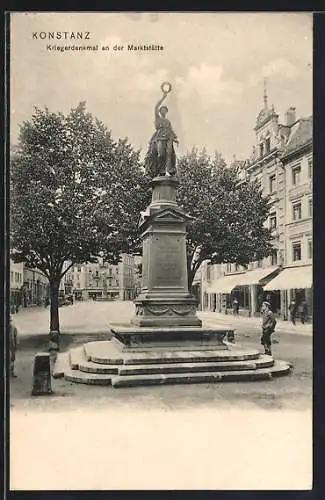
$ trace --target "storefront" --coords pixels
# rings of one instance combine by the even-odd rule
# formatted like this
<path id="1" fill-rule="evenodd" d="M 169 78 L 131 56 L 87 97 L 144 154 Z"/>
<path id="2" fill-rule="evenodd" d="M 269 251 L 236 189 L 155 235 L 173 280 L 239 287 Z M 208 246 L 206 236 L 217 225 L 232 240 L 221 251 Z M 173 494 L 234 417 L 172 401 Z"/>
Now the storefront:
<path id="1" fill-rule="evenodd" d="M 274 291 L 271 293 L 264 293 L 263 286 L 276 276 L 281 270 L 277 267 L 272 267 L 268 268 L 261 268 L 222 277 L 213 281 L 207 291 L 209 295 L 209 299 L 207 308 L 212 311 L 221 312 L 226 314 L 232 312 L 234 299 L 239 302 L 239 314 L 245 316 L 254 316 L 259 314 L 263 300 L 266 300 L 266 295 L 272 304 L 274 312 L 278 312 L 280 308 L 280 294 Z"/>
<path id="2" fill-rule="evenodd" d="M 102 291 L 88 291 L 88 298 L 91 300 L 101 299 L 102 297 Z"/>
<path id="3" fill-rule="evenodd" d="M 306 266 L 299 266 L 288 268 L 284 268 L 281 273 L 264 286 L 264 292 L 278 293 L 282 295 L 283 299 L 281 306 L 281 313 L 284 319 L 288 319 L 288 308 L 290 303 L 293 298 L 296 302 L 298 307 L 305 301 L 308 309 L 308 315 L 311 319 L 313 308 L 312 281 L 312 265 Z"/>
<path id="4" fill-rule="evenodd" d="M 232 303 L 236 295 L 237 299 L 236 291 L 233 295 L 232 292 L 237 286 L 241 281 L 242 276 L 246 273 L 237 273 L 232 275 L 228 275 L 213 281 L 210 286 L 207 290 L 207 295 L 209 298 L 206 305 L 206 308 L 212 311 L 221 312 L 227 314 L 232 307 Z"/>
<path id="5" fill-rule="evenodd" d="M 242 307 L 248 316 L 255 316 L 260 314 L 261 307 L 263 300 L 266 300 L 266 295 L 263 290 L 263 286 L 276 276 L 280 272 L 280 268 L 276 267 L 271 267 L 267 268 L 260 268 L 248 271 L 243 275 L 237 288 L 237 295 L 236 297 L 239 302 L 240 308 L 242 302 Z M 268 296 L 269 300 L 273 303 L 273 311 L 277 313 L 278 303 L 278 297 L 274 297 Z"/>

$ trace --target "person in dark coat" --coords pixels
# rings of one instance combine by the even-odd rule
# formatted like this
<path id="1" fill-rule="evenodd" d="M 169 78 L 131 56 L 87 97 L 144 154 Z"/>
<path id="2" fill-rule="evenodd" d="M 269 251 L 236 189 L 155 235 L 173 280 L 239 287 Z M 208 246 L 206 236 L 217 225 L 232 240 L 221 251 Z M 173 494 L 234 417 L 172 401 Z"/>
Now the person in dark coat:
<path id="1" fill-rule="evenodd" d="M 10 373 L 12 377 L 16 377 L 14 370 L 14 365 L 16 357 L 17 343 L 18 332 L 12 321 L 12 317 L 10 315 L 9 332 L 9 340 L 10 360 Z"/>
<path id="2" fill-rule="evenodd" d="M 294 325 L 296 324 L 297 306 L 296 301 L 294 300 L 292 300 L 289 306 L 290 319 L 291 321 Z"/>
<path id="3" fill-rule="evenodd" d="M 275 329 L 276 323 L 275 316 L 271 309 L 270 302 L 263 302 L 261 311 L 262 313 L 262 330 L 261 343 L 264 347 L 265 353 L 267 355 L 272 355 L 271 346 L 272 342 L 271 340 L 271 336 Z"/>
<path id="4" fill-rule="evenodd" d="M 299 307 L 299 311 L 301 323 L 304 324 L 308 317 L 308 307 L 306 301 L 304 301 L 306 300 L 302 301 Z"/>
<path id="5" fill-rule="evenodd" d="M 238 315 L 239 309 L 239 303 L 237 299 L 235 298 L 232 305 L 233 309 L 233 315 Z"/>

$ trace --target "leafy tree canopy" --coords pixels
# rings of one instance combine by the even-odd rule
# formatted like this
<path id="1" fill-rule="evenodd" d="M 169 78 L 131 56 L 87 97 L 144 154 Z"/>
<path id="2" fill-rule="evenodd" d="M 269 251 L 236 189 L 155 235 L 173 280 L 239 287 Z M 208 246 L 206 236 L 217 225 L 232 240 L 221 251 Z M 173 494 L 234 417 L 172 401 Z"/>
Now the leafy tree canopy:
<path id="1" fill-rule="evenodd" d="M 178 173 L 180 181 L 180 186 L 178 192 L 178 202 L 194 219 L 188 228 L 187 242 L 189 285 L 191 285 L 196 272 L 204 260 L 209 260 L 214 264 L 228 262 L 244 265 L 269 255 L 272 250 L 270 230 L 264 224 L 269 214 L 269 198 L 264 196 L 258 183 L 246 179 L 238 161 L 228 166 L 220 154 L 216 154 L 214 158 L 210 158 L 205 151 L 193 150 L 179 159 L 178 164 Z"/>
<path id="2" fill-rule="evenodd" d="M 62 267 L 66 260 L 72 263 L 92 261 L 100 254 L 108 261 L 117 262 L 121 252 L 130 252 L 138 244 L 136 230 L 136 216 L 146 203 L 148 195 L 138 152 L 134 151 L 126 139 L 115 141 L 105 126 L 86 111 L 85 103 L 81 103 L 66 115 L 36 108 L 32 118 L 22 124 L 18 143 L 11 157 L 11 246 L 14 250 L 12 256 L 15 261 L 23 261 L 31 267 L 37 268 L 49 279 L 50 285 L 57 289 L 61 278 L 67 270 Z"/>

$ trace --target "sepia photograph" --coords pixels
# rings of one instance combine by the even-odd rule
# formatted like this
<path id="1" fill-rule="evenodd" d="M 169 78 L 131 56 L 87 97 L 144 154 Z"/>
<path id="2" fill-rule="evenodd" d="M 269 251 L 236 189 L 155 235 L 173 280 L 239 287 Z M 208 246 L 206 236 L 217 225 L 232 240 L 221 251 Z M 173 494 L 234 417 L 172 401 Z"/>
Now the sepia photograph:
<path id="1" fill-rule="evenodd" d="M 212 490 L 312 490 L 313 476 L 313 13 L 293 12 L 20 12 L 8 13 L 9 156 L 7 165 L 9 194 L 8 285 L 9 491 Z"/>

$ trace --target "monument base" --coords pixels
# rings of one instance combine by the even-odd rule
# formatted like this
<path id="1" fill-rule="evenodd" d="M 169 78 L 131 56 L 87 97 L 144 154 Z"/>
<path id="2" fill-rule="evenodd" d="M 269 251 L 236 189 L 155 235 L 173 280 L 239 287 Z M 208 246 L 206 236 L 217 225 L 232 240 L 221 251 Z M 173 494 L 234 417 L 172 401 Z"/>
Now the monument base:
<path id="1" fill-rule="evenodd" d="M 146 294 L 142 293 L 134 302 L 136 307 L 136 315 L 131 319 L 131 324 L 140 327 L 175 327 L 179 326 L 184 327 L 201 327 L 202 322 L 197 316 L 197 301 L 191 294 L 181 294 L 181 297 L 171 293 L 162 297 L 157 294 Z"/>
<path id="2" fill-rule="evenodd" d="M 108 385 L 114 388 L 170 384 L 215 383 L 235 381 L 245 381 L 270 380 L 274 377 L 289 374 L 292 367 L 287 363 L 280 361 L 275 361 L 272 357 L 261 354 L 255 349 L 242 349 L 237 346 L 232 346 L 228 349 L 217 349 L 186 351 L 183 346 L 181 350 L 161 349 L 155 349 L 136 352 L 129 351 L 121 352 L 116 341 L 95 341 L 73 348 L 69 352 L 59 353 L 53 371 L 53 378 L 63 377 L 70 382 L 95 385 Z"/>
<path id="3" fill-rule="evenodd" d="M 234 332 L 232 330 L 209 328 L 210 327 L 201 328 L 184 326 L 186 327 L 161 327 L 157 326 L 151 327 L 137 327 L 132 324 L 122 324 L 114 323 L 109 326 L 113 335 L 112 340 L 121 352 L 152 351 L 162 350 L 177 351 L 185 350 L 189 351 L 204 350 L 218 350 L 229 349 L 224 339 L 230 334 Z"/>

